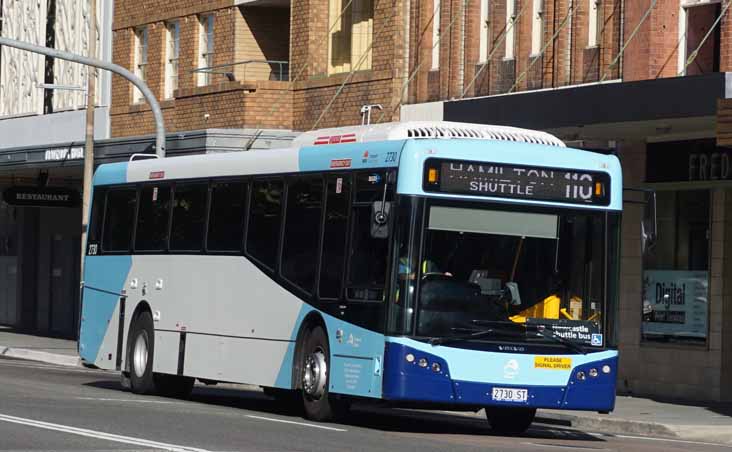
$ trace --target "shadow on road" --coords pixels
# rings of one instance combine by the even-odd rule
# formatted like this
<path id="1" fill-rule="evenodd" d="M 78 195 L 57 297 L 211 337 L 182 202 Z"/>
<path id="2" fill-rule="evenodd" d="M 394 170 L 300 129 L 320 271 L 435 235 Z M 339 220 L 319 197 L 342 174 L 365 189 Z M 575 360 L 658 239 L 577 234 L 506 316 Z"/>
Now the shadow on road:
<path id="1" fill-rule="evenodd" d="M 491 430 L 487 420 L 483 417 L 418 410 L 397 409 L 358 403 L 353 406 L 349 415 L 337 423 L 339 425 L 391 432 L 422 434 L 437 434 L 499 436 Z M 296 403 L 275 400 L 256 389 L 197 385 L 188 401 L 207 405 L 247 410 L 265 414 L 302 417 L 302 413 Z M 522 436 L 523 438 L 604 442 L 602 438 L 566 427 L 535 424 Z M 100 380 L 84 384 L 91 387 L 125 393 L 129 392 L 115 380 Z"/>

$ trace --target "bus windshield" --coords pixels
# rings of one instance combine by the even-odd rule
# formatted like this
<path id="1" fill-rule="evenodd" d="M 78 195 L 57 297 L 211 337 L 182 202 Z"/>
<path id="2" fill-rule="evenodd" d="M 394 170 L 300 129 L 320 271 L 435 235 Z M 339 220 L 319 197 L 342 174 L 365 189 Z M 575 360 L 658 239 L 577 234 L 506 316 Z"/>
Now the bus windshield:
<path id="1" fill-rule="evenodd" d="M 529 212 L 502 208 L 458 207 L 451 205 L 427 205 L 425 211 L 424 227 L 420 240 L 412 240 L 414 247 L 421 246 L 421 253 L 413 252 L 399 258 L 398 289 L 416 294 L 416 336 L 431 337 L 469 336 L 472 332 L 479 333 L 489 325 L 505 323 L 544 326 L 566 339 L 589 344 L 602 332 L 605 292 L 605 212 L 555 211 L 549 213 Z M 513 334 L 509 340 L 514 341 L 522 336 Z M 481 335 L 482 340 L 490 339 L 492 334 Z"/>

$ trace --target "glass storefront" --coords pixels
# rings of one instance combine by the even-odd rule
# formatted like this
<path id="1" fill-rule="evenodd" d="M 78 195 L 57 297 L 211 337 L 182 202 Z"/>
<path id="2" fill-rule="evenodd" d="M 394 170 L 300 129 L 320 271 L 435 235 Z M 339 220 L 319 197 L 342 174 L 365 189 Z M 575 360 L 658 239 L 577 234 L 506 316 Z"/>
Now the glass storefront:
<path id="1" fill-rule="evenodd" d="M 658 241 L 645 253 L 643 265 L 643 307 L 642 338 L 647 341 L 679 341 L 699 343 L 706 343 L 708 331 L 709 282 L 710 205 L 710 190 L 686 190 L 682 191 L 659 191 L 657 195 Z"/>

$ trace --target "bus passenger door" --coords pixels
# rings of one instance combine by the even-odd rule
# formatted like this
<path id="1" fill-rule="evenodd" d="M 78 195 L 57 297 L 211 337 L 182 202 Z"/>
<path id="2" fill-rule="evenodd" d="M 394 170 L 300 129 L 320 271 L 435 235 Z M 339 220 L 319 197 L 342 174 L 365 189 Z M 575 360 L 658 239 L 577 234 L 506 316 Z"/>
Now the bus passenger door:
<path id="1" fill-rule="evenodd" d="M 387 182 L 388 175 L 383 172 L 362 172 L 349 175 L 328 176 L 328 180 L 319 290 L 320 308 L 335 318 L 329 328 L 332 360 L 331 387 L 332 392 L 369 397 L 381 397 L 381 367 L 383 362 L 386 286 L 391 239 L 372 234 L 375 203 L 391 202 L 393 195 L 393 184 Z"/>

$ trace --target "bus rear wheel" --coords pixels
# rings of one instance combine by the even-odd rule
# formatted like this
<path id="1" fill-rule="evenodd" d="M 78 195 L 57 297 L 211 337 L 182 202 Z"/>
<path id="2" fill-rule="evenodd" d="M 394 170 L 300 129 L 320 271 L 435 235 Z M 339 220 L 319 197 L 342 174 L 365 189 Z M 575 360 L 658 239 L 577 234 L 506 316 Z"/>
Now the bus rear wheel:
<path id="1" fill-rule="evenodd" d="M 128 357 L 129 369 L 130 388 L 134 393 L 141 394 L 151 394 L 155 392 L 155 384 L 153 370 L 154 342 L 154 333 L 152 316 L 148 311 L 144 311 L 137 318 L 130 329 Z"/>
<path id="2" fill-rule="evenodd" d="M 306 418 L 317 421 L 333 420 L 345 415 L 348 409 L 348 405 L 346 401 L 335 397 L 329 394 L 329 381 L 330 359 L 329 346 L 326 334 L 321 326 L 316 326 L 310 331 L 305 340 L 305 345 L 301 365 L 301 380 L 303 405 Z"/>
<path id="3" fill-rule="evenodd" d="M 485 410 L 487 418 L 493 431 L 500 434 L 514 435 L 524 433 L 530 426 L 534 419 L 537 409 L 529 408 L 493 407 L 486 407 Z"/>

